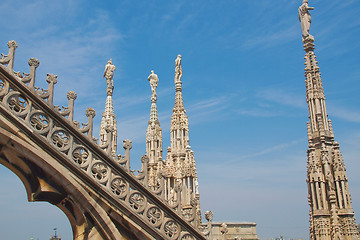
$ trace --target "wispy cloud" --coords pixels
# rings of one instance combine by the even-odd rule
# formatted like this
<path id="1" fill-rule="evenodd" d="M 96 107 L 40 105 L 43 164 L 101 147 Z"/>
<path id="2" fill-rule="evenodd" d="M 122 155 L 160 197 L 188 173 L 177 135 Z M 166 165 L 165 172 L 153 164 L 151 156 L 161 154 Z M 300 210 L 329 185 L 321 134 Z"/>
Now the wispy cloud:
<path id="1" fill-rule="evenodd" d="M 80 5 L 67 1 L 57 5 L 53 2 L 39 0 L 32 3 L 21 4 L 16 12 L 12 7 L 3 6 L 10 9 L 9 18 L 14 19 L 16 28 L 8 31 L 9 32 L 18 31 L 22 33 L 20 39 L 15 39 L 19 46 L 16 53 L 17 56 L 15 64 L 16 70 L 27 71 L 28 67 L 26 63 L 31 56 L 40 59 L 40 66 L 37 70 L 37 85 L 44 86 L 45 82 L 46 73 L 53 73 L 58 75 L 58 83 L 55 88 L 55 104 L 66 104 L 66 99 L 65 95 L 71 85 L 71 90 L 75 90 L 80 95 L 95 96 L 102 80 L 102 69 L 111 54 L 114 42 L 123 41 L 123 36 L 119 31 L 112 23 L 110 16 L 106 13 L 99 10 L 93 16 L 80 26 L 72 22 L 73 26 L 68 28 L 67 24 L 72 21 L 76 22 L 78 12 Z M 57 12 L 64 12 L 63 17 L 67 17 L 62 21 L 56 17 Z M 22 22 L 17 25 L 16 21 Z M 115 63 L 120 60 L 115 59 Z M 103 61 L 103 65 L 98 63 Z"/>
<path id="2" fill-rule="evenodd" d="M 283 105 L 285 105 L 296 108 L 300 108 L 305 109 L 306 107 L 306 102 L 303 95 L 297 95 L 290 90 L 287 90 L 278 88 L 276 89 L 267 89 L 258 91 L 255 95 L 259 98 L 276 103 Z"/>
<path id="3" fill-rule="evenodd" d="M 274 152 L 278 151 L 278 152 L 282 151 L 287 148 L 291 147 L 300 143 L 304 141 L 304 138 L 300 138 L 302 139 L 296 139 L 289 142 L 281 143 L 270 147 L 248 155 L 240 156 L 239 158 L 243 160 L 251 158 L 251 159 L 268 154 Z"/>
<path id="4" fill-rule="evenodd" d="M 267 110 L 259 108 L 254 108 L 250 109 L 242 109 L 232 110 L 236 113 L 240 115 L 242 115 L 254 117 L 273 117 L 278 116 L 282 114 L 280 111 L 277 111 Z"/>
<path id="5" fill-rule="evenodd" d="M 328 110 L 328 111 L 330 118 L 333 116 L 344 120 L 346 121 L 360 123 L 360 112 L 357 111 L 359 110 L 344 108 L 346 107 L 340 107 L 333 104 L 331 104 Z"/>
<path id="6" fill-rule="evenodd" d="M 215 121 L 219 119 L 224 119 L 228 116 L 229 102 L 231 98 L 230 96 L 218 96 L 220 97 L 216 97 L 209 99 L 205 100 L 201 100 L 197 102 L 192 104 L 187 108 L 188 110 L 188 115 L 191 121 L 191 125 L 194 125 L 206 122 Z M 218 113 L 221 112 L 221 114 Z"/>
<path id="7" fill-rule="evenodd" d="M 258 36 L 248 39 L 241 44 L 241 48 L 249 50 L 251 49 L 258 48 L 267 48 L 275 46 L 275 45 L 284 44 L 284 42 L 290 41 L 298 37 L 299 35 L 299 31 L 298 26 L 294 25 L 291 26 L 284 30 L 280 30 L 276 32 L 267 33 L 266 35 L 262 34 Z"/>

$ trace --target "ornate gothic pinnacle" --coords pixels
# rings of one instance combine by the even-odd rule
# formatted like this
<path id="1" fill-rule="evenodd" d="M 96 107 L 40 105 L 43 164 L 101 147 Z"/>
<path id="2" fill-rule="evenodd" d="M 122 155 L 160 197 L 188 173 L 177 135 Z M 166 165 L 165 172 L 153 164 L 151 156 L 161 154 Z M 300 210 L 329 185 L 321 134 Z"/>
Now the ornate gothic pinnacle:
<path id="1" fill-rule="evenodd" d="M 113 91 L 113 78 L 114 72 L 116 68 L 112 63 L 112 62 L 111 58 L 105 66 L 104 75 L 102 75 L 106 78 L 107 86 L 107 96 L 105 105 L 105 109 L 102 115 L 102 119 L 100 129 L 100 145 L 106 143 L 107 139 L 107 135 L 109 134 L 113 135 L 111 137 L 112 141 L 111 152 L 116 153 L 117 149 L 117 132 L 116 117 L 114 113 L 113 106 L 113 101 L 112 97 Z M 110 129 L 112 130 L 110 131 L 106 131 Z"/>
<path id="2" fill-rule="evenodd" d="M 151 101 L 150 118 L 148 122 L 148 127 L 146 133 L 146 153 L 149 159 L 150 166 L 148 170 L 150 174 L 149 179 L 149 186 L 154 188 L 157 182 L 157 174 L 160 169 L 158 169 L 157 165 L 162 159 L 162 130 L 160 126 L 160 123 L 158 119 L 158 115 L 156 103 L 157 99 L 156 89 L 158 85 L 159 81 L 157 74 L 154 73 L 154 70 L 151 70 L 151 74 L 147 78 L 150 84 L 151 89 L 152 93 L 151 97 Z"/>
<path id="3" fill-rule="evenodd" d="M 355 222 L 354 213 L 351 204 L 350 194 L 343 160 L 339 148 L 338 143 L 334 142 L 334 138 L 331 121 L 327 119 L 325 97 L 320 72 L 314 51 L 314 37 L 309 33 L 311 18 L 309 11 L 314 8 L 308 7 L 308 0 L 303 0 L 303 4 L 299 8 L 299 19 L 301 23 L 305 55 L 305 72 L 306 96 L 309 112 L 309 121 L 307 125 L 309 148 L 307 152 L 308 157 L 307 166 L 307 182 L 309 194 L 310 215 L 310 235 L 311 239 L 360 239 L 359 235 L 359 231 Z"/>

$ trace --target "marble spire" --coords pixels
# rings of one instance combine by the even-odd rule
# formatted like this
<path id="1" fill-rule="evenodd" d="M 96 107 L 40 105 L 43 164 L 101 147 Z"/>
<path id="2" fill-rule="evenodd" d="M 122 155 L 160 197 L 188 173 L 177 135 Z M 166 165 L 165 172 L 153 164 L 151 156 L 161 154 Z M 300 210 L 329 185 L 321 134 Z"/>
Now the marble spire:
<path id="1" fill-rule="evenodd" d="M 175 61 L 175 79 L 174 77 L 175 85 L 175 104 L 173 109 L 173 113 L 171 119 L 171 130 L 170 128 L 171 136 L 171 148 L 173 152 L 185 152 L 186 147 L 189 145 L 189 129 L 188 118 L 184 106 L 182 92 L 182 84 L 181 80 L 182 74 L 181 59 L 181 55 L 178 55 Z"/>
<path id="2" fill-rule="evenodd" d="M 201 215 L 199 198 L 198 181 L 197 172 L 195 162 L 194 153 L 189 145 L 189 129 L 188 118 L 184 106 L 182 92 L 182 84 L 181 80 L 182 74 L 181 59 L 181 55 L 178 55 L 175 61 L 175 76 L 174 80 L 175 84 L 175 103 L 171 119 L 170 136 L 171 147 L 167 148 L 167 155 L 163 171 L 165 175 L 165 197 L 170 203 L 173 202 L 178 201 L 177 195 L 173 193 L 177 190 L 180 191 L 180 200 L 182 216 L 188 219 L 194 218 L 192 221 L 196 227 L 201 225 Z"/>
<path id="3" fill-rule="evenodd" d="M 308 6 L 308 1 L 304 0 L 302 5 L 299 8 L 299 18 L 302 28 L 302 33 L 305 53 L 305 72 L 306 96 L 309 112 L 309 121 L 307 125 L 309 147 L 307 153 L 308 158 L 307 167 L 308 199 L 310 207 L 310 239 L 315 240 L 336 240 L 340 239 L 349 240 L 359 240 L 359 231 L 355 221 L 354 212 L 351 204 L 351 200 L 347 176 L 345 167 L 338 143 L 334 141 L 334 135 L 331 122 L 328 118 L 326 110 L 325 98 L 320 71 L 314 51 L 314 37 L 309 33 L 311 18 L 309 11 L 314 9 Z"/>
<path id="4" fill-rule="evenodd" d="M 116 67 L 112 64 L 112 60 L 110 59 L 105 67 L 104 76 L 106 78 L 107 86 L 106 93 L 107 91 L 107 96 L 105 105 L 105 109 L 102 115 L 102 118 L 100 128 L 99 145 L 103 145 L 107 144 L 110 139 L 110 151 L 111 155 L 115 157 L 117 152 L 117 130 L 116 115 L 114 114 L 113 101 L 112 97 L 114 88 L 113 83 L 113 77 Z"/>
<path id="5" fill-rule="evenodd" d="M 146 154 L 149 158 L 148 173 L 148 186 L 154 190 L 159 187 L 160 182 L 158 176 L 161 169 L 162 159 L 162 130 L 160 126 L 160 123 L 158 119 L 158 113 L 156 104 L 157 98 L 156 89 L 158 85 L 159 80 L 157 76 L 152 69 L 150 76 L 149 74 L 148 79 L 150 83 L 151 91 L 152 91 L 151 102 L 150 119 L 148 122 L 148 127 L 146 133 Z"/>

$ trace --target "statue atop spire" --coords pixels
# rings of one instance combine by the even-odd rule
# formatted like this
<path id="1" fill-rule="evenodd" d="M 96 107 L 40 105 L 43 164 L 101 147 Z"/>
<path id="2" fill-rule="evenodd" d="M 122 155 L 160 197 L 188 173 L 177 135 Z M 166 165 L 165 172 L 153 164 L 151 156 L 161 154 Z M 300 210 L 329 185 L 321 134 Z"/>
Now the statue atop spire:
<path id="1" fill-rule="evenodd" d="M 176 59 L 175 62 L 175 83 L 178 82 L 180 82 L 182 75 L 181 60 L 181 55 L 179 54 Z"/>
<path id="2" fill-rule="evenodd" d="M 311 21 L 311 16 L 309 10 L 314 10 L 314 8 L 308 6 L 308 0 L 303 0 L 303 4 L 299 7 L 298 12 L 299 19 L 301 24 L 302 31 L 303 41 L 308 37 L 313 38 L 313 36 L 309 34 L 309 32 Z"/>
<path id="3" fill-rule="evenodd" d="M 164 161 L 163 172 L 165 176 L 165 199 L 170 202 L 179 201 L 181 206 L 181 210 L 183 217 L 191 219 L 195 226 L 201 226 L 201 212 L 200 207 L 197 171 L 195 163 L 194 152 L 189 145 L 189 127 L 188 118 L 184 106 L 182 92 L 182 84 L 181 79 L 182 75 L 181 60 L 181 55 L 179 54 L 175 61 L 175 75 L 174 79 L 175 83 L 175 102 L 171 119 L 170 134 L 170 139 L 171 147 L 168 146 L 166 160 Z M 179 195 L 176 195 L 177 191 Z"/>
<path id="4" fill-rule="evenodd" d="M 149 158 L 148 171 L 148 185 L 151 189 L 155 190 L 160 187 L 160 180 L 159 175 L 161 174 L 162 166 L 162 131 L 158 117 L 156 102 L 157 100 L 156 89 L 158 85 L 159 81 L 158 76 L 154 72 L 154 70 L 151 70 L 151 74 L 148 76 L 148 80 L 150 83 L 151 90 L 152 92 L 151 101 L 150 118 L 148 122 L 148 127 L 146 133 L 146 154 Z"/>
<path id="5" fill-rule="evenodd" d="M 116 69 L 115 65 L 113 65 L 112 60 L 111 58 L 107 63 L 105 67 L 104 74 L 105 79 L 106 77 L 107 87 L 107 91 L 108 95 L 109 93 L 113 94 L 112 93 L 114 86 L 113 81 L 113 77 L 114 73 L 113 73 Z"/>
<path id="6" fill-rule="evenodd" d="M 309 11 L 315 9 L 308 6 L 308 0 L 303 0 L 303 4 L 299 8 L 299 17 L 301 24 L 305 55 L 305 73 L 306 95 L 309 113 L 309 121 L 307 125 L 309 148 L 307 152 L 308 159 L 307 164 L 307 171 L 308 199 L 310 207 L 310 240 L 336 240 L 340 239 L 349 240 L 360 240 L 359 231 L 355 221 L 354 213 L 351 202 L 348 180 L 344 163 L 339 147 L 338 143 L 334 141 L 334 135 L 331 122 L 328 118 L 326 109 L 325 96 L 320 71 L 314 51 L 314 37 L 309 34 L 311 19 Z"/>
<path id="7" fill-rule="evenodd" d="M 117 148 L 117 126 L 116 117 L 114 113 L 113 101 L 112 97 L 114 85 L 113 87 L 113 80 L 114 72 L 116 68 L 112 63 L 112 58 L 107 63 L 105 67 L 104 76 L 107 82 L 107 96 L 105 105 L 105 109 L 102 115 L 102 120 L 101 120 L 99 140 L 100 145 L 109 144 L 109 149 L 110 148 L 109 152 L 111 152 L 112 156 L 116 156 Z M 110 138 L 110 143 L 109 141 Z"/>
<path id="8" fill-rule="evenodd" d="M 153 100 L 154 98 L 156 102 L 156 89 L 158 85 L 159 81 L 157 74 L 154 73 L 154 70 L 151 70 L 151 74 L 148 76 L 148 80 L 150 83 L 152 94 L 151 98 L 153 102 Z"/>

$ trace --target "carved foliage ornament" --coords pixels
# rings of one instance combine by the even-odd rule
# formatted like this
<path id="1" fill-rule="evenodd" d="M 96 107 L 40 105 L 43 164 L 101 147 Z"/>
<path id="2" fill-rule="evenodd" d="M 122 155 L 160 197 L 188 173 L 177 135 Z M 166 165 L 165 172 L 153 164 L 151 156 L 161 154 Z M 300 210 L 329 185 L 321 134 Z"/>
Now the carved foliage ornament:
<path id="1" fill-rule="evenodd" d="M 160 209 L 156 207 L 152 206 L 154 207 L 150 207 L 146 212 L 146 216 L 150 223 L 152 223 L 154 226 L 159 227 L 161 225 L 162 221 L 162 213 Z"/>
<path id="2" fill-rule="evenodd" d="M 50 127 L 49 123 L 49 119 L 47 115 L 42 113 L 43 112 L 37 112 L 39 113 L 32 114 L 30 118 L 30 123 L 33 129 L 39 132 L 40 133 L 44 133 L 47 129 L 48 131 Z"/>
<path id="3" fill-rule="evenodd" d="M 180 228 L 178 224 L 172 220 L 168 221 L 167 221 L 164 226 L 164 231 L 166 235 L 172 239 L 175 239 L 179 233 L 180 232 Z"/>
<path id="4" fill-rule="evenodd" d="M 128 186 L 126 182 L 121 178 L 118 177 L 113 180 L 112 179 L 111 186 L 111 190 L 114 194 L 120 198 L 124 198 L 125 197 L 128 190 Z"/>
<path id="5" fill-rule="evenodd" d="M 135 192 L 131 194 L 129 198 L 129 203 L 132 208 L 137 212 L 141 212 L 144 208 L 146 203 L 145 197 L 140 193 L 139 192 Z"/>

